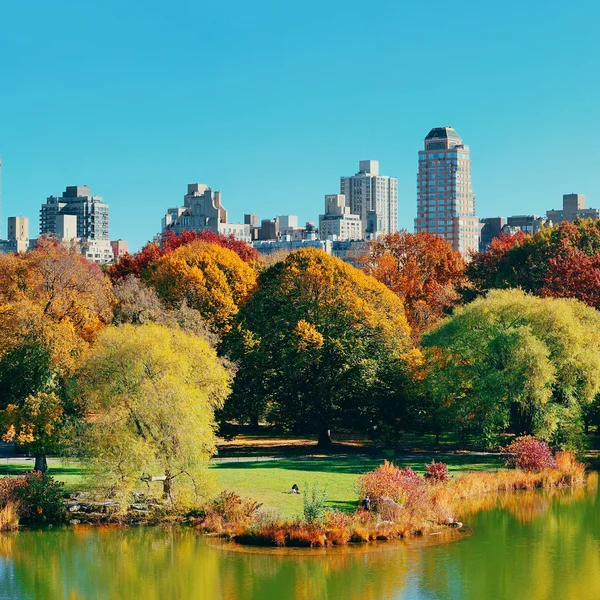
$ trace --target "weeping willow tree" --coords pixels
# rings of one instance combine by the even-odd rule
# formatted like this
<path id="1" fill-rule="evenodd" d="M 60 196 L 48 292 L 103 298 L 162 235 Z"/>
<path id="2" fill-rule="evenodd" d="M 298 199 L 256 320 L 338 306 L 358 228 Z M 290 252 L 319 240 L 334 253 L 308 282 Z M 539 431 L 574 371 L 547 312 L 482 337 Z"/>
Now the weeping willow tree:
<path id="1" fill-rule="evenodd" d="M 428 358 L 428 384 L 430 395 L 439 406 L 452 407 L 455 417 L 481 431 L 500 432 L 509 428 L 519 434 L 535 434 L 562 447 L 577 446 L 583 432 L 583 413 L 594 401 L 600 389 L 600 313 L 576 300 L 533 297 L 519 290 L 495 290 L 458 310 L 423 339 Z"/>
<path id="2" fill-rule="evenodd" d="M 159 479 L 163 481 L 163 495 L 171 502 L 178 496 L 200 498 L 207 494 L 207 465 L 216 445 L 214 410 L 221 407 L 229 392 L 230 373 L 206 339 L 156 324 L 145 324 L 140 326 L 128 325 L 107 328 L 101 335 L 98 342 L 78 377 L 79 394 L 87 417 L 85 445 L 96 484 L 110 490 L 123 491 L 133 489 L 143 480 Z"/>

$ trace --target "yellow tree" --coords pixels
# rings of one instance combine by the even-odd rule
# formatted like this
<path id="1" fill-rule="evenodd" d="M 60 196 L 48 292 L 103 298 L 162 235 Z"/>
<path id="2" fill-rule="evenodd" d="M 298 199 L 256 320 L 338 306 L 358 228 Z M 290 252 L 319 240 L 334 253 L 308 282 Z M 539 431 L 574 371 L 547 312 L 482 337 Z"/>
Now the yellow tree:
<path id="1" fill-rule="evenodd" d="M 234 252 L 217 244 L 203 241 L 195 241 L 180 247 L 161 258 L 146 271 L 144 277 L 157 291 L 158 295 L 170 306 L 176 307 L 184 303 L 200 312 L 203 318 L 207 320 L 216 332 L 225 332 L 230 328 L 232 319 L 241 305 L 253 291 L 256 283 L 257 273 L 254 268 L 245 262 Z"/>
<path id="2" fill-rule="evenodd" d="M 207 340 L 181 331 L 150 323 L 138 326 L 128 325 L 107 328 L 100 336 L 87 361 L 77 377 L 79 394 L 89 425 L 87 448 L 92 458 L 92 466 L 98 483 L 109 489 L 125 490 L 133 488 L 145 474 L 164 478 L 164 496 L 173 501 L 173 482 L 177 480 L 179 489 L 193 492 L 194 496 L 202 496 L 206 491 L 206 469 L 208 460 L 216 449 L 214 410 L 221 407 L 229 392 L 230 374 Z"/>

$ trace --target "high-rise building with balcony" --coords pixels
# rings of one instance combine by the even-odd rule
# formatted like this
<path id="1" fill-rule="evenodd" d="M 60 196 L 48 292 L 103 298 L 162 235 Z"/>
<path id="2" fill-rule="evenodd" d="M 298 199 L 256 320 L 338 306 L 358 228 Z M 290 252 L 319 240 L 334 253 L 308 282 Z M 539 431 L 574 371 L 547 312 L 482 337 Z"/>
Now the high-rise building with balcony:
<path id="1" fill-rule="evenodd" d="M 76 240 L 81 246 L 82 253 L 88 260 L 101 264 L 111 261 L 114 257 L 110 244 L 109 233 L 109 206 L 99 196 L 91 195 L 89 186 L 67 186 L 61 197 L 50 196 L 40 208 L 40 235 L 51 234 L 60 240 Z"/>
<path id="2" fill-rule="evenodd" d="M 365 160 L 359 162 L 359 172 L 349 177 L 341 177 L 340 184 L 340 194 L 344 195 L 346 204 L 350 209 L 350 214 L 357 215 L 361 221 L 363 238 L 373 238 L 398 231 L 398 180 L 394 177 L 379 175 L 379 162 L 375 160 Z"/>
<path id="3" fill-rule="evenodd" d="M 475 196 L 472 189 L 470 151 L 455 130 L 450 127 L 440 127 L 430 130 L 424 141 L 424 149 L 419 152 L 417 215 L 415 222 L 415 232 L 427 231 L 435 234 L 447 240 L 455 250 L 467 257 L 470 252 L 478 250 L 480 230 L 481 225 L 475 211 Z"/>

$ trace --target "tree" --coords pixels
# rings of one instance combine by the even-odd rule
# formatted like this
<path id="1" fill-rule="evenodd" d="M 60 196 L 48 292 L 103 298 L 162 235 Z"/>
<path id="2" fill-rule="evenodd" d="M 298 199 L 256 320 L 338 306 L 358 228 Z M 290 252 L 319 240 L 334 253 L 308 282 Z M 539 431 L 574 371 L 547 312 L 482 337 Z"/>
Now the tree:
<path id="1" fill-rule="evenodd" d="M 384 236 L 369 243 L 368 255 L 362 258 L 363 270 L 385 285 L 402 299 L 408 321 L 414 333 L 418 335 L 428 329 L 444 315 L 459 299 L 457 288 L 464 283 L 465 262 L 459 252 L 453 250 L 449 244 L 439 236 L 426 232 L 413 234 L 402 231 Z"/>
<path id="2" fill-rule="evenodd" d="M 181 491 L 191 490 L 195 496 L 204 496 L 207 461 L 216 449 L 214 410 L 221 407 L 229 392 L 230 374 L 207 340 L 151 323 L 137 326 L 127 325 L 107 328 L 101 335 L 89 358 L 77 376 L 79 396 L 89 424 L 86 444 L 98 482 L 110 489 L 125 490 L 133 488 L 144 475 L 151 476 L 157 472 L 164 478 L 163 489 L 165 497 L 173 501 L 173 485 L 177 479 Z"/>
<path id="3" fill-rule="evenodd" d="M 227 236 L 215 233 L 211 230 L 201 231 L 183 231 L 179 236 L 172 231 L 165 232 L 161 237 L 160 243 L 153 241 L 148 243 L 138 252 L 134 255 L 126 254 L 115 263 L 106 268 L 106 272 L 113 282 L 125 279 L 129 276 L 140 278 L 146 269 L 162 257 L 187 244 L 197 241 L 203 241 L 213 243 L 233 251 L 246 263 L 253 265 L 259 261 L 260 255 L 253 247 L 245 242 L 235 239 L 233 235 Z"/>
<path id="4" fill-rule="evenodd" d="M 510 426 L 517 434 L 533 434 L 563 446 L 575 445 L 582 427 L 582 413 L 593 401 L 600 389 L 600 314 L 576 300 L 537 298 L 518 290 L 496 290 L 464 307 L 456 309 L 454 314 L 422 339 L 429 359 L 428 379 L 432 394 L 440 404 L 452 404 L 457 418 L 476 427 L 480 433 L 496 433 Z"/>
<path id="5" fill-rule="evenodd" d="M 55 448 L 58 437 L 56 432 L 66 430 L 55 423 L 57 419 L 67 422 L 72 407 L 65 404 L 64 384 L 72 374 L 84 352 L 110 318 L 112 297 L 110 283 L 103 275 L 98 266 L 90 263 L 74 249 L 65 248 L 51 238 L 41 238 L 33 252 L 16 255 L 0 255 L 0 334 L 3 342 L 0 348 L 0 418 L 3 424 L 3 434 L 29 443 L 30 449 L 36 453 L 36 468 L 46 469 L 45 454 L 51 447 Z M 61 411 L 56 411 L 54 405 L 57 398 L 63 403 Z M 49 430 L 55 432 L 52 436 L 45 436 Z M 26 424 L 26 418 L 31 418 L 30 427 Z M 48 418 L 45 429 L 42 420 Z M 28 431 L 26 437 L 18 433 Z"/>
<path id="6" fill-rule="evenodd" d="M 275 264 L 260 274 L 257 291 L 241 308 L 236 320 L 238 325 L 227 337 L 223 350 L 239 364 L 232 395 L 227 407 L 230 416 L 243 417 L 254 411 L 255 416 L 267 413 L 270 420 L 288 428 L 306 427 L 318 431 L 320 446 L 329 446 L 331 427 L 341 424 L 371 427 L 377 407 L 385 405 L 384 396 L 395 392 L 388 383 L 395 372 L 402 369 L 404 353 L 409 349 L 410 330 L 405 318 L 401 300 L 380 283 L 351 266 L 316 249 L 302 249 L 288 255 L 284 261 Z"/>
<path id="7" fill-rule="evenodd" d="M 566 222 L 554 227 L 544 228 L 531 237 L 519 231 L 515 236 L 501 236 L 494 240 L 487 251 L 475 254 L 466 269 L 471 285 L 466 291 L 465 298 L 470 299 L 491 289 L 520 288 L 528 292 L 541 296 L 576 298 L 595 308 L 600 308 L 600 296 L 597 291 L 600 280 L 600 221 L 579 220 L 573 223 Z"/>
<path id="8" fill-rule="evenodd" d="M 4 441 L 11 442 L 16 441 L 21 444 L 29 444 L 30 448 L 35 455 L 34 471 L 46 472 L 47 468 L 46 455 L 68 436 L 65 430 L 68 426 L 65 418 L 63 404 L 60 398 L 53 392 L 48 393 L 40 392 L 39 393 L 27 396 L 21 404 L 9 404 L 0 415 L 0 420 L 6 431 L 2 437 Z"/>
<path id="9" fill-rule="evenodd" d="M 170 307 L 175 308 L 185 303 L 190 307 L 199 311 L 202 316 L 212 327 L 215 332 L 220 333 L 227 331 L 241 304 L 250 296 L 256 284 L 257 273 L 252 267 L 240 259 L 236 253 L 219 245 L 202 241 L 193 241 L 163 256 L 145 274 L 144 278 L 156 291 L 159 297 Z"/>

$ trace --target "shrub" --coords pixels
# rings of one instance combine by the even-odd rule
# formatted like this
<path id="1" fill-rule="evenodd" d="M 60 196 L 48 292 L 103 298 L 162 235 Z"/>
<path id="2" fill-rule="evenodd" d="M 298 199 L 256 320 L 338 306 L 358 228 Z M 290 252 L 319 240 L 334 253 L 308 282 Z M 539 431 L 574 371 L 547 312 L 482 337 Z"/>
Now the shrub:
<path id="1" fill-rule="evenodd" d="M 368 494 L 376 507 L 383 497 L 387 497 L 399 504 L 407 506 L 412 505 L 426 493 L 423 479 L 413 470 L 409 467 L 402 469 L 387 460 L 382 465 L 373 471 L 366 473 L 359 477 L 358 483 L 362 498 Z"/>
<path id="2" fill-rule="evenodd" d="M 21 521 L 28 523 L 59 521 L 63 519 L 65 515 L 63 500 L 63 483 L 55 481 L 53 477 L 44 474 L 40 472 L 31 472 L 24 476 L 12 477 L 5 477 L 0 480 L 0 508 L 5 509 L 9 504 L 13 504 Z"/>
<path id="3" fill-rule="evenodd" d="M 59 521 L 64 519 L 65 515 L 63 500 L 63 491 L 64 483 L 58 482 L 52 477 L 40 472 L 30 472 L 23 477 L 23 483 L 16 486 L 15 490 L 16 499 L 19 505 L 19 516 L 22 521 L 33 523 L 42 522 Z"/>
<path id="4" fill-rule="evenodd" d="M 431 482 L 437 483 L 438 482 L 446 482 L 449 478 L 448 467 L 445 463 L 432 461 L 432 463 L 425 466 L 425 479 Z"/>
<path id="5" fill-rule="evenodd" d="M 547 443 L 532 436 L 525 436 L 516 439 L 503 450 L 508 454 L 506 461 L 507 466 L 511 466 L 520 469 L 531 471 L 540 471 L 547 468 L 556 468 L 556 462 Z"/>
<path id="6" fill-rule="evenodd" d="M 304 484 L 303 500 L 303 510 L 306 523 L 312 524 L 324 521 L 325 511 L 325 505 L 327 494 L 327 488 L 319 490 L 318 482 L 314 482 L 310 496 L 307 491 L 308 487 L 307 483 Z"/>
<path id="7" fill-rule="evenodd" d="M 217 498 L 213 501 L 212 511 L 226 522 L 231 522 L 244 521 L 252 518 L 262 505 L 251 499 L 244 499 L 233 492 L 222 491 Z"/>

